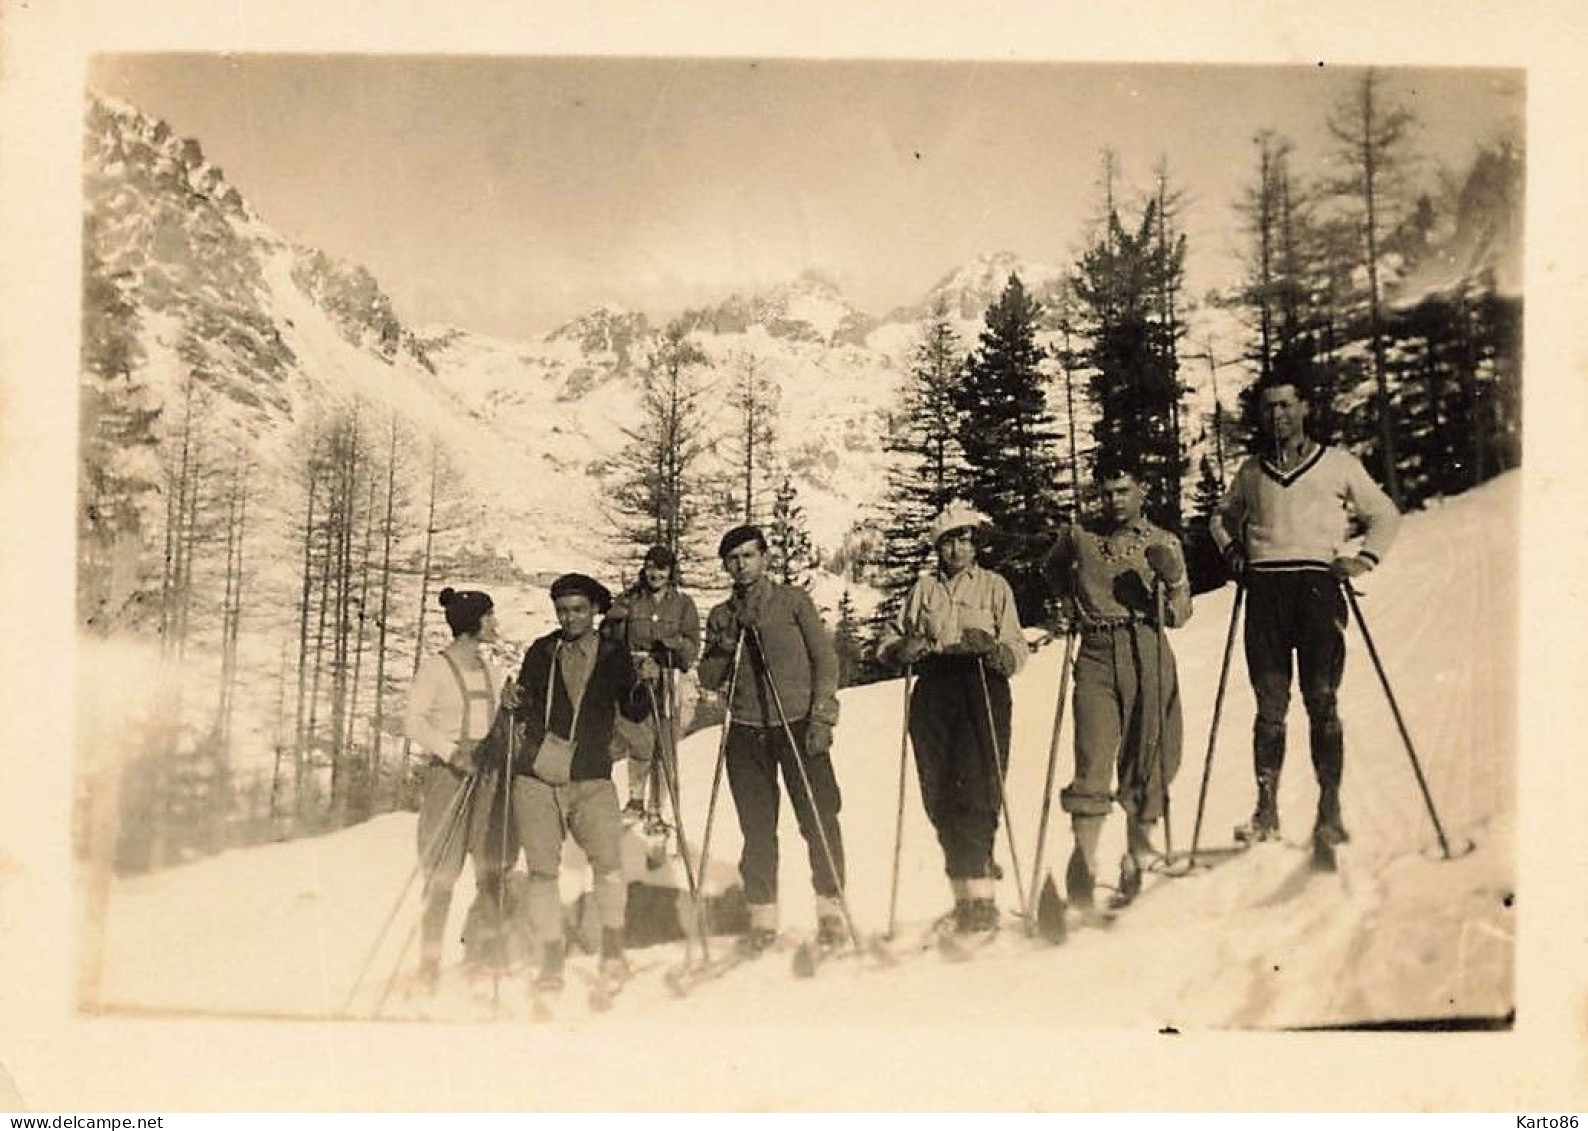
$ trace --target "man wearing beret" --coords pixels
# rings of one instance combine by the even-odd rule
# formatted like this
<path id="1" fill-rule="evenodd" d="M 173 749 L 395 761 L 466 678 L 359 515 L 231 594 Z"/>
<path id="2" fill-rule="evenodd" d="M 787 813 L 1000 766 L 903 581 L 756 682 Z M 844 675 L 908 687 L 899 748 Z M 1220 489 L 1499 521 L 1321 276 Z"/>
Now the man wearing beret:
<path id="1" fill-rule="evenodd" d="M 991 854 L 999 820 L 1001 787 L 992 770 L 1004 773 L 1011 741 L 1011 697 L 1009 678 L 1023 666 L 1027 653 L 1011 587 L 1001 575 L 976 564 L 976 529 L 988 523 L 986 515 L 955 501 L 935 518 L 927 535 L 939 558 L 937 568 L 919 578 L 879 640 L 879 659 L 899 665 L 912 665 L 919 677 L 911 696 L 908 724 L 924 806 L 941 845 L 954 900 L 953 923 L 958 932 L 989 931 L 998 925 Z"/>
<path id="2" fill-rule="evenodd" d="M 686 671 L 696 662 L 700 647 L 700 624 L 695 604 L 679 587 L 676 556 L 666 545 L 656 544 L 648 549 L 634 584 L 615 599 L 600 628 L 602 635 L 618 642 L 633 655 L 651 657 L 663 671 L 662 687 L 657 691 L 659 717 L 672 721 L 675 729 L 667 740 L 675 745 L 679 736 L 671 686 L 671 672 Z M 659 822 L 660 814 L 646 809 L 647 786 L 654 770 L 654 757 L 663 738 L 658 734 L 650 714 L 637 723 L 619 715 L 614 733 L 614 760 L 628 759 L 628 802 L 624 810 L 625 818 Z"/>
<path id="3" fill-rule="evenodd" d="M 515 714 L 525 733 L 513 769 L 512 809 L 515 828 L 525 851 L 529 871 L 528 908 L 531 927 L 542 951 L 536 988 L 553 991 L 562 988 L 565 945 L 559 882 L 564 835 L 571 834 L 590 862 L 594 873 L 594 895 L 601 922 L 601 970 L 604 977 L 619 978 L 627 972 L 623 940 L 627 892 L 621 861 L 622 822 L 609 752 L 614 725 L 620 712 L 634 720 L 647 710 L 639 680 L 656 675 L 654 662 L 646 657 L 637 669 L 629 652 L 616 642 L 603 640 L 595 630 L 596 617 L 610 608 L 611 594 L 602 584 L 580 573 L 559 576 L 550 589 L 559 629 L 536 640 L 527 650 L 518 679 L 518 704 Z"/>
<path id="4" fill-rule="evenodd" d="M 1117 906 L 1131 901 L 1140 890 L 1142 871 L 1154 854 L 1152 833 L 1181 760 L 1183 727 L 1174 656 L 1163 628 L 1183 626 L 1192 614 L 1192 601 L 1179 539 L 1144 518 L 1141 475 L 1131 461 L 1107 452 L 1096 464 L 1094 477 L 1102 505 L 1101 520 L 1061 531 L 1045 563 L 1051 584 L 1077 620 L 1080 640 L 1074 666 L 1075 774 L 1059 800 L 1071 819 L 1075 843 L 1066 873 L 1067 894 L 1077 910 L 1092 908 L 1101 828 L 1116 799 L 1127 814 L 1127 844 L 1114 901 Z"/>
<path id="5" fill-rule="evenodd" d="M 798 587 L 776 583 L 766 575 L 768 545 L 760 528 L 740 525 L 723 536 L 717 552 L 734 585 L 730 599 L 710 610 L 698 676 L 707 690 L 732 688 L 731 719 L 726 746 L 727 772 L 744 842 L 740 866 L 751 921 L 746 947 L 758 951 L 774 941 L 778 926 L 778 775 L 781 770 L 801 834 L 806 841 L 815 892 L 819 942 L 835 946 L 847 937 L 840 892 L 844 883 L 844 849 L 838 820 L 841 798 L 830 757 L 833 729 L 838 720 L 837 661 L 833 641 L 809 595 Z"/>

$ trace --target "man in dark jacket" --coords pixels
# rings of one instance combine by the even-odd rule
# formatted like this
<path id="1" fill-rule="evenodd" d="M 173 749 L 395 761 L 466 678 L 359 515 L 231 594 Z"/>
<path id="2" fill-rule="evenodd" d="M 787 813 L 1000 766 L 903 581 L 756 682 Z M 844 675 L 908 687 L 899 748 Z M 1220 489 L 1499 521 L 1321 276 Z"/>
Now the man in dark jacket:
<path id="1" fill-rule="evenodd" d="M 643 660 L 638 671 L 629 652 L 617 643 L 601 639 L 595 628 L 596 616 L 610 606 L 610 593 L 597 581 L 576 572 L 557 578 L 550 590 L 560 629 L 535 641 L 526 653 L 518 680 L 519 702 L 515 712 L 524 733 L 513 769 L 512 811 L 515 828 L 526 855 L 529 872 L 528 907 L 532 930 L 542 949 L 538 989 L 561 989 L 565 948 L 559 886 L 562 844 L 570 832 L 593 866 L 595 899 L 602 925 L 601 964 L 603 976 L 618 977 L 627 972 L 623 943 L 627 890 L 621 862 L 622 826 L 610 755 L 613 727 L 620 712 L 637 719 L 646 709 L 638 681 L 655 673 L 653 661 Z"/>
<path id="2" fill-rule="evenodd" d="M 676 557 L 668 547 L 660 544 L 649 547 L 634 585 L 617 597 L 601 626 L 602 635 L 621 644 L 631 655 L 651 657 L 662 670 L 661 686 L 654 688 L 658 715 L 675 727 L 667 741 L 675 745 L 679 736 L 676 705 L 672 693 L 672 673 L 687 670 L 697 661 L 700 647 L 700 623 L 694 602 L 678 588 Z M 613 761 L 628 758 L 628 802 L 623 812 L 626 818 L 657 820 L 660 815 L 655 810 L 647 811 L 647 790 L 655 764 L 653 759 L 663 739 L 658 733 L 647 704 L 647 714 L 636 723 L 620 715 L 614 729 Z"/>
<path id="3" fill-rule="evenodd" d="M 833 642 L 808 594 L 794 586 L 776 583 L 766 576 L 767 542 L 755 526 L 739 526 L 724 535 L 717 551 L 734 585 L 730 599 L 710 610 L 699 674 L 702 686 L 709 690 L 732 688 L 726 753 L 727 771 L 744 843 L 740 867 L 751 919 L 746 945 L 757 950 L 772 943 L 777 931 L 779 769 L 783 776 L 808 853 L 817 902 L 818 935 L 823 943 L 836 944 L 847 937 L 840 894 L 844 881 L 844 851 L 838 819 L 841 797 L 830 759 L 832 733 L 838 719 L 837 660 Z"/>

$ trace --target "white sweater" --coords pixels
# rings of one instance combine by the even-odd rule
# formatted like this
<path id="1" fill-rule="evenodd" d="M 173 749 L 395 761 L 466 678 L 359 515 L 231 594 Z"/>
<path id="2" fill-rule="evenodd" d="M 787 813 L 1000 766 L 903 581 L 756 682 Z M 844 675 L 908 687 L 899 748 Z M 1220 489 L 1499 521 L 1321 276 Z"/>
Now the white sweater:
<path id="1" fill-rule="evenodd" d="M 1351 535 L 1349 520 L 1354 512 L 1367 531 L 1358 555 L 1375 566 L 1388 551 L 1401 519 L 1392 501 L 1373 481 L 1357 458 L 1343 449 L 1321 445 L 1300 466 L 1286 473 L 1261 456 L 1248 457 L 1239 469 L 1209 527 L 1221 552 L 1236 538 L 1241 539 L 1253 570 L 1280 570 L 1324 567 L 1347 551 Z"/>
<path id="2" fill-rule="evenodd" d="M 405 716 L 405 733 L 428 753 L 442 759 L 451 759 L 460 740 L 481 741 L 489 732 L 496 713 L 497 687 L 494 674 L 484 656 L 480 657 L 484 670 L 460 665 L 469 696 L 466 713 L 464 697 L 460 696 L 457 680 L 443 654 L 435 653 L 424 658 L 411 686 Z"/>

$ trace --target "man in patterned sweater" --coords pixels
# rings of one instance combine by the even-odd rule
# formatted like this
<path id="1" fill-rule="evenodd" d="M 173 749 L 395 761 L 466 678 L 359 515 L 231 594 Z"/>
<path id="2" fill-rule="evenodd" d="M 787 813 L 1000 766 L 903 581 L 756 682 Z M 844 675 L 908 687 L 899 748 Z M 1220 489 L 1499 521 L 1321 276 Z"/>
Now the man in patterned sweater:
<path id="1" fill-rule="evenodd" d="M 1075 776 L 1061 794 L 1061 805 L 1071 818 L 1074 846 L 1066 872 L 1067 895 L 1077 910 L 1092 908 L 1102 826 L 1116 799 L 1127 815 L 1127 846 L 1113 903 L 1123 907 L 1140 892 L 1143 871 L 1157 854 L 1152 842 L 1154 826 L 1165 812 L 1168 790 L 1181 762 L 1183 726 L 1175 659 L 1164 629 L 1182 627 L 1193 614 L 1181 543 L 1143 515 L 1144 494 L 1140 469 L 1117 453 L 1105 453 L 1094 468 L 1101 513 L 1097 521 L 1062 531 L 1044 563 L 1051 585 L 1074 617 L 1080 640 L 1074 668 Z"/>
<path id="2" fill-rule="evenodd" d="M 1391 544 L 1399 524 L 1399 512 L 1354 456 L 1341 448 L 1322 445 L 1308 438 L 1306 390 L 1293 375 L 1274 374 L 1258 390 L 1267 451 L 1248 457 L 1236 474 L 1211 524 L 1211 533 L 1234 575 L 1245 580 L 1248 596 L 1244 640 L 1248 670 L 1258 707 L 1254 727 L 1254 763 L 1258 796 L 1251 822 L 1236 831 L 1241 840 L 1265 840 L 1278 835 L 1277 792 L 1285 754 L 1286 724 L 1294 652 L 1301 695 L 1308 715 L 1311 754 L 1319 792 L 1314 838 L 1331 846 L 1349 839 L 1341 816 L 1339 795 L 1343 771 L 1343 735 L 1336 699 L 1344 668 L 1347 609 L 1341 586 L 1380 563 Z M 1360 549 L 1350 550 L 1353 518 L 1364 531 Z"/>

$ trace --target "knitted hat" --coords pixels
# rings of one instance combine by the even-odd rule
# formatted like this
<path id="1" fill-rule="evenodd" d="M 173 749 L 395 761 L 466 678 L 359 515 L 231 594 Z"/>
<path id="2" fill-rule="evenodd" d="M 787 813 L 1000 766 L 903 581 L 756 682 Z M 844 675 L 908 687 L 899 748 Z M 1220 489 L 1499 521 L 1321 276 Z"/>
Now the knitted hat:
<path id="1" fill-rule="evenodd" d="M 494 607 L 492 599 L 485 591 L 471 590 L 456 590 L 447 586 L 439 593 L 439 603 L 444 610 L 447 622 L 455 637 L 479 632 L 484 617 L 492 612 Z"/>
<path id="2" fill-rule="evenodd" d="M 928 538 L 931 545 L 936 546 L 946 534 L 963 529 L 971 529 L 990 524 L 989 518 L 966 503 L 956 500 L 951 502 L 933 519 L 928 532 Z"/>
<path id="3" fill-rule="evenodd" d="M 721 539 L 718 549 L 718 557 L 724 557 L 737 547 L 751 541 L 756 541 L 764 552 L 767 545 L 764 534 L 758 526 L 750 525 L 740 525 L 728 531 Z"/>
<path id="4" fill-rule="evenodd" d="M 586 575 L 578 573 L 569 573 L 561 576 L 552 583 L 550 590 L 551 597 L 554 602 L 566 596 L 582 595 L 588 598 L 595 607 L 597 612 L 604 614 L 609 610 L 612 600 L 611 592 L 598 581 Z"/>

